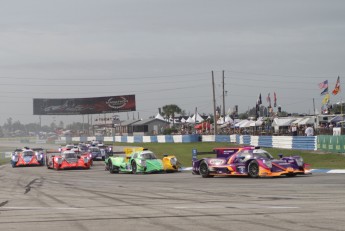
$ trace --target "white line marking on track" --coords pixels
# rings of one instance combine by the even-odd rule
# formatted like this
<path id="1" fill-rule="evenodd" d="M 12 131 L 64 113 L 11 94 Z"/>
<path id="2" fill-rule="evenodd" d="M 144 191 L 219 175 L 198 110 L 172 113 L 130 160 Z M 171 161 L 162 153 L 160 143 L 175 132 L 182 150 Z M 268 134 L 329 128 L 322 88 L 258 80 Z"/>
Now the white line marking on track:
<path id="1" fill-rule="evenodd" d="M 2 207 L 1 206 L 0 211 L 3 210 L 10 210 L 8 209 L 13 210 L 78 210 L 83 209 L 85 208 L 81 208 L 65 207 Z"/>
<path id="2" fill-rule="evenodd" d="M 251 208 L 255 209 L 258 208 L 275 209 L 298 209 L 301 207 L 285 206 L 232 206 L 231 209 L 236 208 Z M 228 206 L 183 206 L 179 207 L 174 207 L 174 209 L 224 209 L 231 208 Z"/>

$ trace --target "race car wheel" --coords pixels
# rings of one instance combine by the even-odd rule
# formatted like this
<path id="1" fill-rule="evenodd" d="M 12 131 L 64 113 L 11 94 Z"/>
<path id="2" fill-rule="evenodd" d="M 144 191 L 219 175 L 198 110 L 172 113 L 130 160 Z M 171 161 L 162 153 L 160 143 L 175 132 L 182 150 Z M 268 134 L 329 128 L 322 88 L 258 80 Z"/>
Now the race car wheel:
<path id="1" fill-rule="evenodd" d="M 47 169 L 49 169 L 48 158 L 46 155 L 46 163 Z"/>
<path id="2" fill-rule="evenodd" d="M 47 169 L 51 169 L 50 168 L 48 160 L 48 157 L 44 158 L 46 159 L 46 165 Z"/>
<path id="3" fill-rule="evenodd" d="M 112 160 L 109 160 L 108 165 L 108 169 L 111 174 L 115 172 L 114 169 L 114 167 L 111 161 Z"/>
<path id="4" fill-rule="evenodd" d="M 286 175 L 289 177 L 294 177 L 298 174 L 294 173 L 290 173 Z"/>
<path id="5" fill-rule="evenodd" d="M 209 171 L 207 163 L 204 161 L 203 160 L 200 164 L 199 168 L 199 172 L 202 177 L 205 178 L 212 177 L 214 176 L 209 175 Z"/>
<path id="6" fill-rule="evenodd" d="M 259 166 L 257 162 L 257 161 L 254 160 L 252 161 L 248 164 L 248 175 L 253 178 L 257 178 L 259 175 Z"/>
<path id="7" fill-rule="evenodd" d="M 135 174 L 137 173 L 137 165 L 135 161 L 134 160 L 131 164 L 132 168 L 132 173 Z"/>

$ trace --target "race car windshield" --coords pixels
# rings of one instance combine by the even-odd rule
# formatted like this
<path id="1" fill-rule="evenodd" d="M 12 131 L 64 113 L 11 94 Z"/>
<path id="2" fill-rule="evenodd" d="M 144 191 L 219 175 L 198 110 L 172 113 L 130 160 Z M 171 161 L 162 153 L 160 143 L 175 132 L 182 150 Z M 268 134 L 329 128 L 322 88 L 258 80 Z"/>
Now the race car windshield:
<path id="1" fill-rule="evenodd" d="M 267 152 L 259 152 L 254 154 L 258 157 L 260 157 L 268 159 L 273 159 L 272 155 Z"/>
<path id="2" fill-rule="evenodd" d="M 68 159 L 75 158 L 76 158 L 76 154 L 74 153 L 66 153 L 65 155 L 64 153 L 64 158 Z"/>
<path id="3" fill-rule="evenodd" d="M 141 158 L 146 159 L 157 159 L 154 153 L 144 153 L 146 154 L 142 154 L 141 157 Z"/>
<path id="4" fill-rule="evenodd" d="M 24 151 L 23 154 L 23 156 L 32 156 L 35 154 L 31 151 Z"/>

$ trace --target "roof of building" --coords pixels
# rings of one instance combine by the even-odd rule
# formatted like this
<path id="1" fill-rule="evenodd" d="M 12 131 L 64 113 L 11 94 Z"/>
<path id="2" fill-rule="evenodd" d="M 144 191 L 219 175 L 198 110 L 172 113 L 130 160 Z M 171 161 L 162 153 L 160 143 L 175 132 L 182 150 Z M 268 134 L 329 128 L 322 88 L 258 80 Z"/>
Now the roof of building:
<path id="1" fill-rule="evenodd" d="M 136 120 L 131 120 L 121 121 L 121 126 L 126 126 L 131 125 L 141 120 L 137 119 L 134 119 Z"/>
<path id="2" fill-rule="evenodd" d="M 132 124 L 133 126 L 144 125 L 148 124 L 154 121 L 157 121 L 169 124 L 171 123 L 160 119 L 154 118 L 149 118 L 151 119 L 146 119 L 138 121 Z"/>

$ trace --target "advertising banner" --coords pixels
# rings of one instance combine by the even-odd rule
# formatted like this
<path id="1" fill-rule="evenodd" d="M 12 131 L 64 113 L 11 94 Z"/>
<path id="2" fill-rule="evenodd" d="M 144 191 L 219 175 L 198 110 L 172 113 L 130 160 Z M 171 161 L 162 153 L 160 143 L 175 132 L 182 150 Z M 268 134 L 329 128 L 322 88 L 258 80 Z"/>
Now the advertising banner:
<path id="1" fill-rule="evenodd" d="M 135 95 L 124 95 L 122 96 L 110 96 L 104 97 L 82 98 L 75 98 L 53 99 L 33 99 L 33 115 L 69 115 L 92 114 L 96 114 L 109 113 L 120 112 L 135 111 L 136 109 Z"/>

